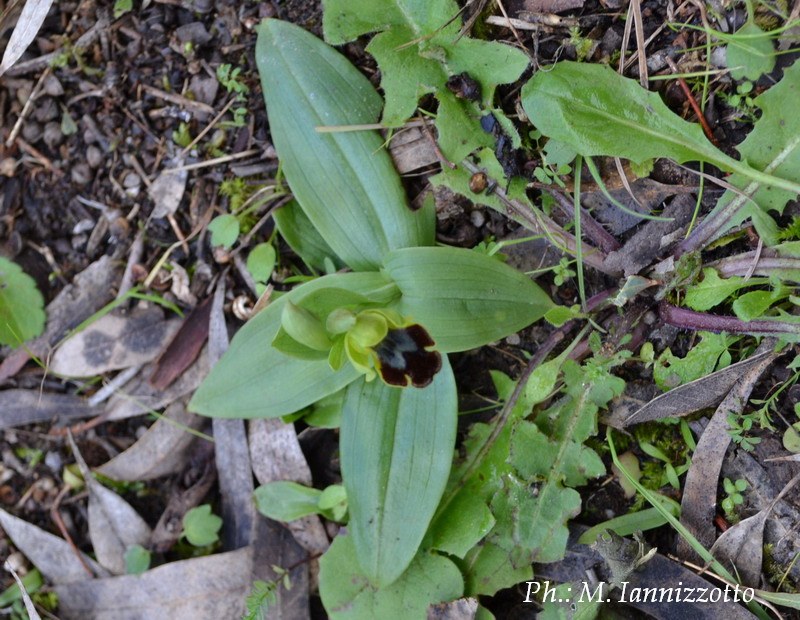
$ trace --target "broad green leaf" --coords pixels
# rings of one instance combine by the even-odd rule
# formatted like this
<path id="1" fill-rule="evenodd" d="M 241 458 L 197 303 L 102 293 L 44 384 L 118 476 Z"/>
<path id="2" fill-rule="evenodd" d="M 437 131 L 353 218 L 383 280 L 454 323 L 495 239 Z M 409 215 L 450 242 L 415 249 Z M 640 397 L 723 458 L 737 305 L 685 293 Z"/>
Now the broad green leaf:
<path id="1" fill-rule="evenodd" d="M 237 332 L 228 350 L 196 392 L 189 405 L 191 411 L 214 417 L 244 418 L 277 417 L 295 412 L 344 387 L 360 375 L 349 363 L 337 372 L 332 371 L 326 359 L 311 361 L 288 356 L 275 349 L 271 344 L 280 327 L 282 310 L 287 300 L 297 300 L 319 288 L 336 287 L 367 295 L 387 303 L 396 297 L 397 289 L 383 275 L 376 273 L 350 273 L 329 275 L 303 284 L 277 300 L 255 316 Z"/>
<path id="2" fill-rule="evenodd" d="M 352 534 L 340 534 L 320 560 L 320 592 L 324 606 L 332 620 L 401 620 L 427 617 L 428 605 L 458 599 L 462 594 L 464 586 L 461 574 L 453 562 L 442 556 L 422 552 L 417 555 L 400 578 L 387 587 L 376 588 L 360 568 Z"/>
<path id="3" fill-rule="evenodd" d="M 745 79 L 756 80 L 766 73 L 770 72 L 774 69 L 776 60 L 775 51 L 771 38 L 752 21 L 748 21 L 733 35 L 725 38 L 728 42 L 727 49 L 727 65 L 730 69 L 730 76 L 737 80 Z"/>
<path id="4" fill-rule="evenodd" d="M 318 513 L 318 503 L 323 491 L 288 481 L 275 481 L 259 486 L 254 493 L 256 506 L 260 513 L 269 518 L 279 521 L 289 522 L 310 515 Z"/>
<path id="5" fill-rule="evenodd" d="M 800 63 L 796 63 L 786 70 L 780 82 L 755 98 L 754 103 L 763 113 L 745 140 L 737 147 L 742 159 L 754 167 L 790 181 L 800 182 L 800 116 L 796 112 L 795 102 L 800 100 Z M 716 238 L 748 217 L 752 217 L 757 230 L 770 246 L 777 242 L 777 231 L 773 221 L 764 212 L 772 210 L 782 213 L 787 202 L 796 198 L 797 192 L 776 187 L 767 183 L 752 180 L 743 175 L 735 174 L 726 180 L 742 190 L 739 194 L 727 190 L 697 232 L 708 230 L 705 236 L 710 239 Z"/>
<path id="6" fill-rule="evenodd" d="M 434 223 L 428 212 L 415 213 L 408 208 L 403 187 L 380 135 L 373 130 L 320 132 L 319 127 L 371 124 L 378 120 L 382 101 L 366 77 L 338 52 L 298 26 L 268 18 L 260 25 L 256 49 L 256 59 L 264 93 L 272 139 L 291 190 L 303 210 L 325 241 L 346 264 L 357 270 L 375 269 L 389 250 L 420 245 L 430 238 Z"/>
<path id="7" fill-rule="evenodd" d="M 491 108 L 497 85 L 516 81 L 528 65 L 528 58 L 519 50 L 507 45 L 460 36 L 459 5 L 453 0 L 391 0 L 383 3 L 370 0 L 325 0 L 323 22 L 326 40 L 334 44 L 341 44 L 365 34 L 377 32 L 366 50 L 375 57 L 381 70 L 381 84 L 386 100 L 382 120 L 386 125 L 397 126 L 413 115 L 419 99 L 426 94 L 434 93 L 439 101 L 437 124 L 440 144 L 445 155 L 454 161 L 459 161 L 476 148 L 493 144 L 490 136 L 480 131 L 478 121 L 481 109 L 473 102 L 459 99 L 445 86 L 449 77 L 467 72 L 480 86 L 479 97 L 485 107 Z"/>
<path id="8" fill-rule="evenodd" d="M 325 268 L 325 259 L 332 260 L 338 269 L 345 265 L 335 254 L 328 244 L 324 240 L 295 200 L 293 200 L 274 212 L 273 217 L 276 227 L 283 238 L 296 254 L 308 265 L 314 269 L 322 272 Z"/>
<path id="9" fill-rule="evenodd" d="M 746 280 L 740 277 L 720 278 L 716 270 L 712 268 L 704 268 L 703 273 L 703 280 L 688 287 L 686 292 L 685 305 L 697 311 L 706 311 L 725 301 L 728 297 L 740 289 L 745 287 L 764 284 L 769 281 L 764 278 L 753 278 Z"/>
<path id="10" fill-rule="evenodd" d="M 277 258 L 277 254 L 274 246 L 270 243 L 260 243 L 253 248 L 248 255 L 246 265 L 249 272 L 257 282 L 267 282 L 270 278 L 274 269 Z"/>
<path id="11" fill-rule="evenodd" d="M 562 62 L 551 69 L 537 72 L 522 89 L 522 105 L 531 122 L 545 135 L 570 145 L 581 155 L 623 157 L 639 164 L 649 158 L 668 157 L 678 162 L 701 161 L 710 163 L 724 170 L 736 172 L 749 179 L 796 194 L 800 192 L 800 184 L 785 178 L 762 172 L 730 157 L 714 147 L 704 136 L 699 125 L 687 122 L 672 112 L 657 94 L 643 89 L 636 81 L 625 78 L 604 65 Z M 796 135 L 791 142 L 800 140 Z"/>
<path id="12" fill-rule="evenodd" d="M 764 314 L 777 299 L 773 291 L 758 290 L 749 292 L 742 295 L 733 302 L 732 307 L 736 316 L 743 321 L 750 321 L 762 317 Z"/>
<path id="13" fill-rule="evenodd" d="M 45 323 L 44 300 L 36 285 L 35 281 L 29 276 L 15 263 L 0 256 L 0 345 L 17 346 L 26 341 L 41 334 Z"/>
<path id="14" fill-rule="evenodd" d="M 385 259 L 385 271 L 396 283 L 402 294 L 398 307 L 398 311 L 425 326 L 435 341 L 438 349 L 444 352 L 463 351 L 490 343 L 522 329 L 540 318 L 554 305 L 545 292 L 528 277 L 509 266 L 484 254 L 457 248 L 439 247 L 435 248 L 412 248 L 391 252 Z"/>
<path id="15" fill-rule="evenodd" d="M 442 368 L 428 388 L 393 388 L 377 380 L 368 383 L 362 380 L 350 384 L 345 396 L 340 444 L 342 474 L 350 506 L 349 530 L 364 574 L 377 586 L 384 587 L 395 581 L 411 562 L 423 538 L 446 485 L 454 451 L 457 414 L 457 393 L 451 368 L 444 357 Z"/>
<path id="16" fill-rule="evenodd" d="M 221 246 L 225 248 L 231 248 L 238 238 L 240 227 L 239 221 L 234 215 L 228 214 L 224 214 L 214 218 L 208 225 L 208 229 L 211 233 L 211 239 L 210 241 L 212 246 Z"/>
<path id="17" fill-rule="evenodd" d="M 212 513 L 210 504 L 204 504 L 189 510 L 183 517 L 183 534 L 191 545 L 200 547 L 209 545 L 219 540 L 218 533 L 222 526 L 222 519 L 218 516 Z"/>

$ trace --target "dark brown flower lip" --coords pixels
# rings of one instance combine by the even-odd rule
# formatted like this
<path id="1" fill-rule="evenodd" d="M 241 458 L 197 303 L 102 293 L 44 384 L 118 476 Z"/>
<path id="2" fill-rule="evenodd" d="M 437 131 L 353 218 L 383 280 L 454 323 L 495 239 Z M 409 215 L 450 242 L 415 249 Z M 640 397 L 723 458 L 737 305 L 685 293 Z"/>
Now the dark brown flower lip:
<path id="1" fill-rule="evenodd" d="M 426 350 L 436 344 L 428 333 L 421 325 L 412 324 L 405 327 L 389 330 L 386 337 L 374 348 L 377 358 L 377 368 L 382 378 L 387 384 L 399 387 L 406 387 L 410 385 L 420 388 L 425 387 L 431 383 L 435 375 L 442 368 L 442 361 L 440 352 Z"/>

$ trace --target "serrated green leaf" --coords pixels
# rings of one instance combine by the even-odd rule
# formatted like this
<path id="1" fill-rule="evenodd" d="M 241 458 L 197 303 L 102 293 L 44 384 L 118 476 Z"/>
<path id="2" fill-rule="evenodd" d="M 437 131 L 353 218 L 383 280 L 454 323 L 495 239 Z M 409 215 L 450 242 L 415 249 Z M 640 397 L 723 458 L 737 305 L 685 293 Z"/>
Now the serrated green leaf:
<path id="1" fill-rule="evenodd" d="M 373 131 L 318 132 L 317 127 L 371 124 L 377 121 L 382 101 L 368 80 L 341 54 L 298 26 L 268 18 L 259 26 L 256 50 L 256 59 L 264 93 L 272 139 L 282 164 L 283 171 L 297 201 L 324 240 L 345 263 L 354 269 L 367 270 L 377 267 L 386 253 L 392 249 L 421 245 L 431 240 L 434 222 L 427 211 L 413 213 L 407 206 L 405 192 L 380 135 Z"/>
<path id="2" fill-rule="evenodd" d="M 370 296 L 380 302 L 389 303 L 397 296 L 397 288 L 379 273 L 348 273 L 330 275 L 306 283 L 281 297 L 255 316 L 236 333 L 227 352 L 212 370 L 190 401 L 189 408 L 194 412 L 214 417 L 246 418 L 277 417 L 295 412 L 346 386 L 360 375 L 349 363 L 334 373 L 325 359 L 314 361 L 303 360 L 285 355 L 271 345 L 280 327 L 282 310 L 287 300 L 298 300 L 319 288 L 336 287 Z"/>
<path id="3" fill-rule="evenodd" d="M 736 147 L 744 161 L 753 167 L 789 181 L 800 182 L 800 116 L 796 112 L 795 102 L 800 98 L 800 62 L 785 70 L 781 81 L 753 100 L 754 104 L 761 109 L 762 114 L 745 140 Z M 779 187 L 761 180 L 754 180 L 738 173 L 730 176 L 726 181 L 742 190 L 738 192 L 726 191 L 712 211 L 696 230 L 694 236 L 701 240 L 713 240 L 749 217 L 753 220 L 756 229 L 767 245 L 774 245 L 778 242 L 777 225 L 765 212 L 772 210 L 782 213 L 787 202 L 795 198 L 798 191 Z"/>
<path id="4" fill-rule="evenodd" d="M 249 272 L 257 282 L 266 282 L 270 279 L 276 263 L 277 255 L 275 248 L 271 243 L 262 243 L 255 246 L 248 255 L 246 265 Z"/>
<path id="5" fill-rule="evenodd" d="M 532 123 L 545 135 L 570 145 L 582 156 L 620 156 L 639 164 L 650 158 L 668 157 L 678 162 L 701 161 L 710 163 L 724 170 L 736 172 L 746 178 L 796 194 L 800 192 L 800 184 L 771 170 L 766 174 L 756 167 L 735 160 L 714 147 L 705 137 L 699 125 L 687 122 L 669 110 L 657 93 L 645 90 L 635 81 L 621 76 L 607 66 L 572 62 L 561 62 L 551 69 L 537 72 L 522 88 L 522 105 Z M 792 142 L 800 141 L 796 134 Z"/>
<path id="6" fill-rule="evenodd" d="M 360 568 L 352 535 L 338 535 L 320 561 L 320 592 L 324 606 L 332 620 L 360 620 L 425 618 L 429 605 L 459 598 L 462 594 L 464 586 L 460 571 L 448 558 L 423 552 L 417 555 L 400 578 L 387 587 L 376 588 Z"/>
<path id="7" fill-rule="evenodd" d="M 45 323 L 44 300 L 36 285 L 35 281 L 29 276 L 15 263 L 0 256 L 0 344 L 4 345 L 17 346 L 26 341 L 41 334 Z"/>
<path id="8" fill-rule="evenodd" d="M 771 39 L 761 28 L 752 21 L 748 21 L 733 35 L 728 38 L 727 53 L 727 65 L 730 69 L 730 76 L 737 80 L 745 79 L 756 80 L 766 73 L 770 72 L 774 69 L 776 60 L 774 47 Z"/>
<path id="9" fill-rule="evenodd" d="M 228 214 L 224 214 L 214 218 L 208 225 L 208 229 L 211 234 L 211 238 L 210 242 L 212 246 L 221 246 L 227 249 L 231 248 L 238 238 L 240 227 L 239 221 L 234 215 Z"/>
<path id="10" fill-rule="evenodd" d="M 457 411 L 457 393 L 451 368 L 444 357 L 442 368 L 427 388 L 393 388 L 379 381 L 356 381 L 348 387 L 344 400 L 340 445 L 342 474 L 350 506 L 350 520 L 348 525 L 362 570 L 376 586 L 387 586 L 396 580 L 411 562 L 422 540 L 447 483 L 455 442 Z"/>
<path id="11" fill-rule="evenodd" d="M 458 563 L 465 577 L 465 596 L 493 595 L 498 591 L 532 579 L 534 573 L 530 564 L 516 567 L 510 562 L 508 550 L 498 546 L 489 540 L 485 540 L 479 545 L 473 548 L 463 561 Z"/>
<path id="12" fill-rule="evenodd" d="M 183 534 L 191 545 L 200 547 L 209 545 L 219 540 L 218 533 L 222 526 L 222 519 L 218 516 L 212 513 L 210 504 L 204 504 L 189 510 L 183 517 Z"/>
<path id="13" fill-rule="evenodd" d="M 410 248 L 392 252 L 385 259 L 385 271 L 396 283 L 402 294 L 398 307 L 400 312 L 423 325 L 434 339 L 439 350 L 445 352 L 463 351 L 487 344 L 516 332 L 542 317 L 554 304 L 544 292 L 528 277 L 509 266 L 484 254 L 457 248 L 439 247 L 435 248 Z"/>
<path id="14" fill-rule="evenodd" d="M 716 306 L 724 301 L 731 295 L 742 288 L 755 285 L 765 284 L 769 281 L 764 278 L 753 278 L 746 280 L 740 277 L 720 278 L 716 270 L 712 268 L 704 268 L 703 273 L 703 280 L 690 286 L 686 292 L 685 305 L 697 311 L 706 311 Z"/>
<path id="15" fill-rule="evenodd" d="M 693 346 L 683 359 L 674 356 L 669 348 L 664 351 L 655 362 L 653 368 L 653 376 L 658 387 L 665 391 L 708 375 L 715 371 L 728 366 L 732 359 L 727 349 L 738 339 L 724 334 L 717 334 L 706 332 L 701 332 L 701 341 Z"/>
<path id="16" fill-rule="evenodd" d="M 275 481 L 259 486 L 254 492 L 256 506 L 260 513 L 269 518 L 280 521 L 288 522 L 310 515 L 318 513 L 318 503 L 323 491 L 288 481 Z"/>
<path id="17" fill-rule="evenodd" d="M 480 85 L 482 104 L 491 107 L 497 85 L 516 81 L 528 65 L 528 58 L 519 50 L 507 45 L 460 36 L 459 7 L 453 0 L 435 0 L 423 3 L 418 0 L 396 0 L 378 3 L 367 0 L 325 0 L 323 22 L 326 40 L 334 44 L 341 44 L 365 34 L 378 32 L 366 49 L 375 57 L 381 70 L 381 84 L 386 100 L 382 121 L 386 124 L 397 127 L 414 113 L 418 101 L 423 95 L 434 93 L 439 101 L 439 116 L 437 122 L 440 144 L 445 155 L 454 161 L 459 161 L 477 147 L 491 143 L 488 135 L 481 136 L 476 122 L 480 111 L 475 103 L 457 99 L 446 87 L 448 77 L 466 72 Z"/>
<path id="18" fill-rule="evenodd" d="M 332 260 L 338 270 L 345 265 L 324 240 L 295 200 L 293 200 L 274 212 L 273 217 L 276 227 L 283 238 L 296 254 L 309 266 L 318 271 L 325 271 L 325 259 Z"/>

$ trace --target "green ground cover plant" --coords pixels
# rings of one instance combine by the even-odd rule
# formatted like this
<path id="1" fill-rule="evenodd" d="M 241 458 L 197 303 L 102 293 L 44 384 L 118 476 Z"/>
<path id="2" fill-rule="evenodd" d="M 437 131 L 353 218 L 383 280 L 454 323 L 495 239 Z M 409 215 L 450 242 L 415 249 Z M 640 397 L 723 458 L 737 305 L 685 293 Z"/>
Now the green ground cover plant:
<path id="1" fill-rule="evenodd" d="M 526 194 L 526 182 L 509 174 L 480 123 L 490 113 L 518 147 L 524 135 L 495 104 L 496 86 L 519 80 L 529 61 L 515 48 L 459 35 L 455 2 L 329 2 L 324 5 L 327 42 L 338 45 L 377 32 L 366 49 L 379 63 L 384 100 L 354 66 L 333 48 L 296 26 L 270 18 L 260 26 L 256 54 L 272 136 L 293 201 L 276 214 L 277 228 L 309 267 L 319 274 L 275 298 L 237 333 L 228 351 L 194 395 L 189 409 L 212 417 L 297 419 L 339 429 L 342 484 L 318 490 L 276 481 L 255 493 L 262 514 L 287 521 L 316 513 L 347 525 L 321 559 L 320 588 L 323 603 L 331 618 L 424 618 L 429 604 L 489 594 L 533 578 L 532 564 L 560 561 L 566 551 L 569 521 L 581 513 L 580 487 L 605 474 L 605 445 L 590 442 L 598 433 L 598 414 L 623 392 L 626 382 L 614 372 L 632 358 L 626 334 L 602 337 L 590 322 L 569 342 L 567 328 L 610 299 L 621 307 L 652 287 L 663 321 L 704 333 L 685 357 L 648 352 L 657 384 L 665 389 L 688 383 L 729 365 L 737 335 L 776 335 L 795 342 L 800 334 L 793 283 L 800 266 L 796 242 L 782 239 L 775 218 L 800 191 L 800 127 L 787 102 L 800 90 L 800 63 L 788 69 L 779 84 L 752 100 L 762 113 L 736 160 L 710 144 L 699 127 L 676 116 L 656 94 L 600 65 L 566 62 L 536 72 L 521 90 L 521 106 L 558 165 L 537 177 L 544 185 L 565 186 L 560 177 L 574 170 L 578 195 L 583 158 L 595 178 L 594 156 L 622 157 L 640 165 L 657 158 L 706 163 L 732 173 L 717 207 L 674 251 L 671 268 L 589 300 L 582 295 L 584 265 L 619 276 L 602 261 L 603 252 L 582 240 L 580 203 L 576 199 L 573 231 L 560 227 Z M 401 127 L 429 93 L 435 96 L 435 123 L 443 156 L 453 163 L 431 180 L 501 212 L 575 256 L 576 273 L 560 262 L 560 280 L 578 275 L 583 307 L 560 308 L 528 277 L 485 252 L 435 245 L 432 207 L 413 211 L 376 126 Z M 518 380 L 493 372 L 501 409 L 492 421 L 473 424 L 457 446 L 457 390 L 447 354 L 471 350 L 505 337 L 547 316 L 556 327 Z M 704 264 L 702 250 L 748 218 L 773 253 L 752 272 L 745 255 Z M 676 521 L 677 505 L 635 481 L 631 483 L 653 507 L 607 526 L 622 534 L 670 523 L 687 541 L 692 536 Z M 660 463 L 654 485 L 677 488 L 691 461 L 684 451 L 677 462 L 657 446 L 642 439 L 639 449 Z M 478 171 L 494 182 L 491 193 L 471 182 Z M 586 349 L 581 363 L 569 358 L 579 345 Z M 610 435 L 608 450 L 624 475 Z M 780 603 L 797 606 L 797 600 L 783 597 Z"/>

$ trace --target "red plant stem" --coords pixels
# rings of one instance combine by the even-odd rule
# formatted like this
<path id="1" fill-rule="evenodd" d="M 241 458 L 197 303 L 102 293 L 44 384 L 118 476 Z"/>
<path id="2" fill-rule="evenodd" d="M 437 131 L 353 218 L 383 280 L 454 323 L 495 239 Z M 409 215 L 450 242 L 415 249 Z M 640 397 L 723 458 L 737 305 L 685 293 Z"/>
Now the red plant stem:
<path id="1" fill-rule="evenodd" d="M 712 315 L 678 307 L 663 301 L 659 305 L 659 316 L 666 323 L 681 328 L 700 331 L 723 332 L 762 335 L 777 335 L 784 334 L 796 336 L 800 335 L 800 324 L 791 323 L 779 320 L 764 320 L 744 321 L 732 316 Z"/>
<path id="2" fill-rule="evenodd" d="M 715 137 L 703 113 L 686 82 L 682 77 L 676 77 L 677 81 L 683 92 L 689 104 L 692 108 L 706 136 L 712 144 L 719 148 L 719 142 Z M 667 61 L 672 71 L 677 72 L 678 68 L 672 60 L 667 57 Z"/>

